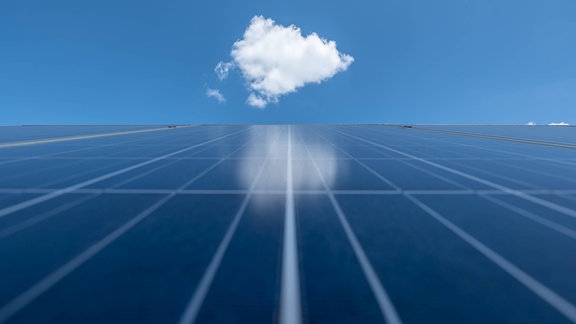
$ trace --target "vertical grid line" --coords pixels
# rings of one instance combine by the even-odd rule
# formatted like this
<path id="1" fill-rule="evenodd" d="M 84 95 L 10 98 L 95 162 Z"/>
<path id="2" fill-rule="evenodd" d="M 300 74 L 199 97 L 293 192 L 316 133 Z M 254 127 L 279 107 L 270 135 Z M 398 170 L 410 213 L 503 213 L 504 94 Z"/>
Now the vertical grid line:
<path id="1" fill-rule="evenodd" d="M 291 127 L 289 124 L 288 129 L 288 141 L 286 195 L 285 218 L 284 228 L 283 247 L 281 292 L 280 324 L 297 324 L 301 323 L 301 312 L 300 285 L 298 261 L 298 253 L 295 217 L 294 195 L 292 177 L 292 154 L 291 131 Z"/>

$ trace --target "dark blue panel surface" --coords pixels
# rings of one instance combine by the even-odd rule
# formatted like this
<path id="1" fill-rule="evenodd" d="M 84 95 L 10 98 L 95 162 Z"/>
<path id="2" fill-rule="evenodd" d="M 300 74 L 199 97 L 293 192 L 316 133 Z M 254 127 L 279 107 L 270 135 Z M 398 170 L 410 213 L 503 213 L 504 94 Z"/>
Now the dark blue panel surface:
<path id="1" fill-rule="evenodd" d="M 275 321 L 278 315 L 279 287 L 279 279 L 280 269 L 284 197 L 280 195 L 271 195 L 271 197 L 255 197 L 249 206 L 246 213 L 240 222 L 217 274 L 198 318 L 199 322 L 211 323 L 220 322 L 254 323 Z M 266 202 L 261 202 L 257 199 L 266 199 Z"/>
<path id="2" fill-rule="evenodd" d="M 15 318 L 15 322 L 25 323 L 46 321 L 50 322 L 87 323 L 137 322 L 142 323 L 176 322 L 198 283 L 220 241 L 229 225 L 241 202 L 241 196 L 213 196 L 200 195 L 193 197 L 175 197 L 163 207 L 140 223 L 131 231 L 114 243 L 113 248 L 108 249 L 96 257 L 30 306 L 30 311 Z M 72 299 L 76 300 L 72 308 L 67 302 Z"/>
<path id="3" fill-rule="evenodd" d="M 576 255 L 573 251 L 573 239 L 560 233 L 553 228 L 547 227 L 538 222 L 517 213 L 513 213 L 503 207 L 477 196 L 462 195 L 457 197 L 448 195 L 444 196 L 428 196 L 419 198 L 426 204 L 450 220 L 494 250 L 523 269 L 532 276 L 553 289 L 572 302 L 576 302 L 576 290 L 572 285 L 570 274 L 576 272 Z M 543 213 L 539 215 L 546 220 L 547 215 Z M 461 207 L 462 205 L 468 206 L 464 211 Z"/>
<path id="4" fill-rule="evenodd" d="M 24 290 L 61 266 L 76 255 L 89 247 L 117 227 L 159 199 L 157 196 L 116 196 L 105 195 L 89 201 L 84 204 L 60 214 L 25 230 L 4 238 L 0 242 L 0 257 L 3 261 L 0 265 L 0 276 L 3 281 L 0 297 L 0 303 L 4 303 L 15 297 Z M 27 215 L 23 213 L 20 217 L 32 217 L 41 211 L 32 208 L 34 215 Z M 68 202 L 65 198 L 60 204 Z M 78 197 L 66 197 L 72 199 Z"/>
<path id="5" fill-rule="evenodd" d="M 21 202 L 24 201 L 31 199 L 37 196 L 38 195 L 19 193 L 14 193 L 6 194 L 2 193 L 4 194 L 0 194 L 0 208 L 3 208 L 8 207 Z"/>
<path id="6" fill-rule="evenodd" d="M 376 196 L 340 196 L 339 200 L 368 255 L 373 262 L 377 272 L 399 311 L 407 322 L 427 322 L 431 317 L 440 322 L 520 322 L 527 318 L 536 322 L 557 321 L 563 320 L 553 309 L 532 294 L 523 286 L 417 207 L 404 197 Z"/>
<path id="7" fill-rule="evenodd" d="M 311 322 L 352 323 L 369 323 L 380 322 L 383 318 L 373 293 L 368 283 L 338 219 L 328 198 L 324 195 L 299 195 L 296 201 L 298 218 L 299 246 L 301 253 L 302 288 L 304 292 L 302 296 L 304 317 Z"/>

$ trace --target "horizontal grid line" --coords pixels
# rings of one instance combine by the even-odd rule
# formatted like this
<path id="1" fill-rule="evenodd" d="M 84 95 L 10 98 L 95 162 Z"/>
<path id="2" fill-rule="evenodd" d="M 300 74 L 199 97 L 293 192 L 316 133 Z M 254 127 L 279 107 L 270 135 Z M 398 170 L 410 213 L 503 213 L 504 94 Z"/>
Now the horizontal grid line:
<path id="1" fill-rule="evenodd" d="M 421 190 L 417 189 L 411 190 L 343 190 L 333 189 L 330 191 L 337 195 L 393 195 L 397 194 L 428 195 L 490 195 L 515 196 L 512 193 L 498 190 L 474 190 L 470 189 L 456 190 Z M 86 188 L 88 189 L 79 189 L 65 194 L 164 194 L 168 194 L 172 193 L 185 195 L 194 194 L 244 194 L 248 191 L 245 189 L 185 189 L 181 190 L 175 189 L 94 189 Z M 63 189 L 55 188 L 21 189 L 15 188 L 0 188 L 0 194 L 44 194 L 60 191 Z M 576 189 L 561 190 L 539 189 L 514 191 L 527 194 L 542 195 L 556 195 L 560 196 L 569 195 L 576 195 Z M 326 194 L 325 190 L 318 189 L 312 190 L 307 190 L 294 189 L 294 194 Z M 284 194 L 286 190 L 257 190 L 253 193 L 262 194 Z"/>

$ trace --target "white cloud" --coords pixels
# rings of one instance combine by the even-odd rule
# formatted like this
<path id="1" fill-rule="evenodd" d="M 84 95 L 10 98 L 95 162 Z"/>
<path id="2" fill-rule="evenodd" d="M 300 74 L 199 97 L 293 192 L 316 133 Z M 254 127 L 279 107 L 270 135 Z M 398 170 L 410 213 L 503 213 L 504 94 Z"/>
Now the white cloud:
<path id="1" fill-rule="evenodd" d="M 525 125 L 532 126 L 537 125 L 535 124 L 537 123 L 530 121 L 532 122 L 529 122 Z"/>
<path id="2" fill-rule="evenodd" d="M 231 62 L 221 62 L 223 61 L 219 62 L 215 68 L 215 71 L 220 81 L 226 79 L 230 71 L 234 66 L 235 65 Z"/>
<path id="3" fill-rule="evenodd" d="M 259 108 L 265 108 L 268 103 L 269 102 L 265 99 L 259 96 L 254 94 L 255 93 L 250 93 L 250 94 L 246 102 L 250 105 Z"/>
<path id="4" fill-rule="evenodd" d="M 568 126 L 571 124 L 564 122 L 552 122 L 547 125 L 551 126 Z"/>
<path id="5" fill-rule="evenodd" d="M 208 88 L 206 92 L 206 94 L 208 97 L 212 97 L 216 99 L 219 103 L 223 103 L 227 101 L 226 100 L 224 96 L 222 95 L 218 89 L 212 89 Z"/>
<path id="6" fill-rule="evenodd" d="M 332 77 L 338 72 L 345 71 L 354 60 L 352 56 L 340 53 L 337 49 L 335 42 L 324 39 L 313 33 L 304 37 L 298 27 L 291 25 L 287 27 L 277 24 L 271 19 L 266 19 L 261 16 L 255 16 L 246 30 L 242 39 L 235 42 L 231 54 L 234 66 L 239 68 L 248 83 L 248 87 L 252 91 L 246 103 L 263 109 L 268 103 L 277 102 L 280 96 L 294 92 L 299 88 L 309 83 L 319 83 Z M 216 68 L 217 75 L 224 77 L 232 67 L 220 62 Z"/>

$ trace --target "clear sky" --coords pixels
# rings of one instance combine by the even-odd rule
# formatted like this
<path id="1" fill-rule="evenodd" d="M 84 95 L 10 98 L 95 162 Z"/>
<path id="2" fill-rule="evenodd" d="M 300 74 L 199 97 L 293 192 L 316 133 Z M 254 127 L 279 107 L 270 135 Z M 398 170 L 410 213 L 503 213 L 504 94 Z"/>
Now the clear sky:
<path id="1" fill-rule="evenodd" d="M 510 123 L 515 124 L 561 122 L 576 123 L 576 0 L 420 0 L 339 1 L 285 0 L 234 1 L 132 0 L 67 1 L 19 0 L 0 2 L 0 124 L 251 123 Z M 322 56 L 292 60 L 286 52 L 278 53 L 281 44 L 259 47 L 272 52 L 254 54 L 248 50 L 231 56 L 235 42 L 242 40 L 254 16 L 273 19 L 276 27 L 298 26 L 303 38 L 314 32 L 322 39 L 335 42 L 340 61 L 333 61 L 332 69 L 322 70 Z M 280 77 L 257 90 L 257 66 L 250 70 L 247 64 L 257 60 L 279 67 Z M 227 78 L 221 81 L 213 70 L 219 62 L 236 62 Z M 259 101 L 246 102 L 252 93 Z M 223 97 L 218 100 L 215 90 Z"/>

